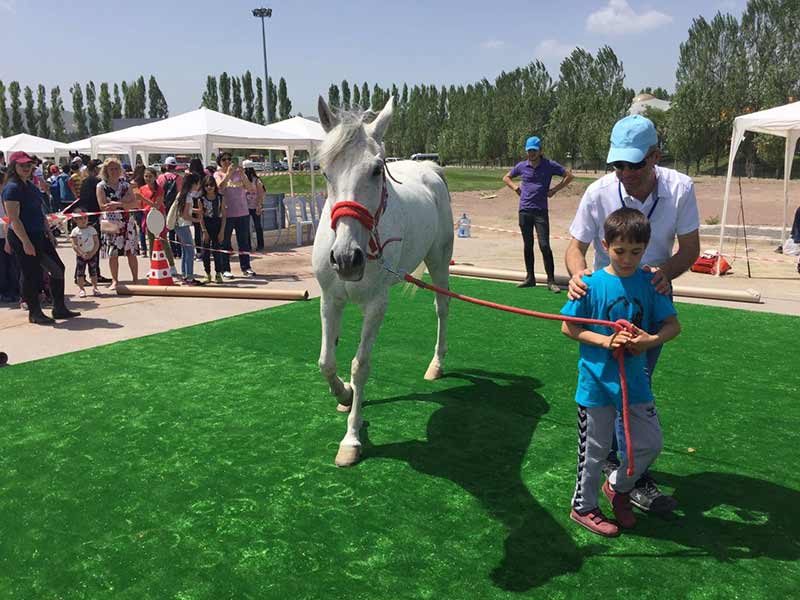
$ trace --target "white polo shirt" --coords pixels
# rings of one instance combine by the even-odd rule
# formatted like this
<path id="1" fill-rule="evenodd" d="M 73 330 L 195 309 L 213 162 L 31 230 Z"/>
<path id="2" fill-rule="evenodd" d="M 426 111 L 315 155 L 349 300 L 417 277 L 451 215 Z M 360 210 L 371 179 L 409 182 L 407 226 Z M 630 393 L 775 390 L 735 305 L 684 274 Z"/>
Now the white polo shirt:
<path id="1" fill-rule="evenodd" d="M 599 270 L 610 264 L 610 260 L 601 243 L 604 235 L 603 224 L 610 214 L 624 206 L 636 209 L 649 217 L 651 228 L 651 238 L 643 257 L 642 264 L 657 266 L 666 262 L 673 254 L 673 246 L 677 235 L 684 235 L 699 229 L 699 216 L 693 182 L 690 177 L 671 169 L 656 166 L 657 187 L 644 203 L 628 195 L 614 172 L 605 175 L 590 185 L 585 192 L 569 230 L 574 238 L 584 243 L 592 243 L 595 251 L 594 270 Z"/>

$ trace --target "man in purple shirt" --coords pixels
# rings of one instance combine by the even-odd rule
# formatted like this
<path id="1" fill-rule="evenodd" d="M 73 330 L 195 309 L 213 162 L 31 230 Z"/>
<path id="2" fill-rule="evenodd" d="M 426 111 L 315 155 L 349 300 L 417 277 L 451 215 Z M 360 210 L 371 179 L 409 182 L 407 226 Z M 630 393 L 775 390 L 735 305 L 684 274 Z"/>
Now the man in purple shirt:
<path id="1" fill-rule="evenodd" d="M 547 288 L 557 294 L 560 290 L 555 281 L 553 254 L 549 242 L 549 228 L 548 199 L 571 182 L 573 178 L 572 172 L 556 162 L 546 158 L 542 153 L 540 139 L 534 136 L 527 139 L 525 147 L 528 158 L 514 166 L 503 178 L 504 184 L 520 195 L 519 214 L 519 225 L 524 243 L 524 255 L 527 277 L 518 287 L 532 287 L 536 285 L 534 273 L 534 256 L 533 245 L 535 228 L 547 275 Z M 553 175 L 558 175 L 563 179 L 554 188 L 550 187 Z M 520 186 L 511 180 L 520 176 L 522 181 Z"/>

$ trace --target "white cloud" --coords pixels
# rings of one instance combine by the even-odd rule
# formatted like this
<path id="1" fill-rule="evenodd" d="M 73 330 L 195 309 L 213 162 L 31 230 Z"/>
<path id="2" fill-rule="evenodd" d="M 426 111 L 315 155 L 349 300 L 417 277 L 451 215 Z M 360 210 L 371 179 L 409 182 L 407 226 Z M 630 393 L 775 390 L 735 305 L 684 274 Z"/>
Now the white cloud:
<path id="1" fill-rule="evenodd" d="M 577 45 L 562 43 L 552 39 L 546 39 L 539 42 L 534 50 L 534 55 L 539 58 L 545 61 L 552 59 L 560 60 L 564 58 L 572 52 Z"/>
<path id="2" fill-rule="evenodd" d="M 501 40 L 492 39 L 484 41 L 480 44 L 481 48 L 490 50 L 499 49 L 505 46 L 505 42 Z"/>
<path id="3" fill-rule="evenodd" d="M 672 16 L 655 10 L 647 10 L 638 14 L 631 7 L 626 0 L 608 0 L 607 6 L 590 14 L 587 19 L 586 26 L 587 30 L 594 33 L 613 35 L 635 34 L 654 29 L 673 22 Z"/>

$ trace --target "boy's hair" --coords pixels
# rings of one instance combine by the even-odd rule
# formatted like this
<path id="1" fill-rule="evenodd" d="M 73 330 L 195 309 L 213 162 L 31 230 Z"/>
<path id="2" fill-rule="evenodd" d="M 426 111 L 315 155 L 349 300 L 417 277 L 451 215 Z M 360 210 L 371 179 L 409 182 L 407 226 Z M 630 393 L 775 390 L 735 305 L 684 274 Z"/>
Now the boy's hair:
<path id="1" fill-rule="evenodd" d="M 611 244 L 615 241 L 625 241 L 631 243 L 640 243 L 646 245 L 650 242 L 651 230 L 650 223 L 644 214 L 639 211 L 632 208 L 624 207 L 615 211 L 608 216 L 604 224 L 604 238 L 607 244 Z"/>

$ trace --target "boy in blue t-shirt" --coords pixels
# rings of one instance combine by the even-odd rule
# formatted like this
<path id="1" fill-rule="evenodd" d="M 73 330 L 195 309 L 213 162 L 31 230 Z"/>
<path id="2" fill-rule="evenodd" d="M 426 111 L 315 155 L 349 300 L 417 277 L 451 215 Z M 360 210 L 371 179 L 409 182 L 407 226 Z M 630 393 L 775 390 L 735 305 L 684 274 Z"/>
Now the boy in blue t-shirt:
<path id="1" fill-rule="evenodd" d="M 640 211 L 630 208 L 620 208 L 605 220 L 603 246 L 609 254 L 611 265 L 583 280 L 589 287 L 586 296 L 568 302 L 561 311 L 562 315 L 610 321 L 625 319 L 635 326 L 634 332 L 621 331 L 615 335 L 612 327 L 564 322 L 561 332 L 580 343 L 579 375 L 575 399 L 578 404 L 579 436 L 578 471 L 570 518 L 591 531 L 610 538 L 619 535 L 620 528 L 631 529 L 636 521 L 631 508 L 629 493 L 640 476 L 657 457 L 662 447 L 662 434 L 646 372 L 645 351 L 675 338 L 681 331 L 670 297 L 657 293 L 651 282 L 652 275 L 638 268 L 650 237 L 650 223 Z M 599 508 L 598 497 L 602 468 L 611 447 L 615 421 L 622 402 L 618 363 L 612 352 L 621 347 L 625 348 L 625 369 L 628 391 L 630 428 L 636 468 L 632 476 L 627 476 L 627 456 L 601 488 L 611 504 L 617 523 L 608 520 Z"/>

